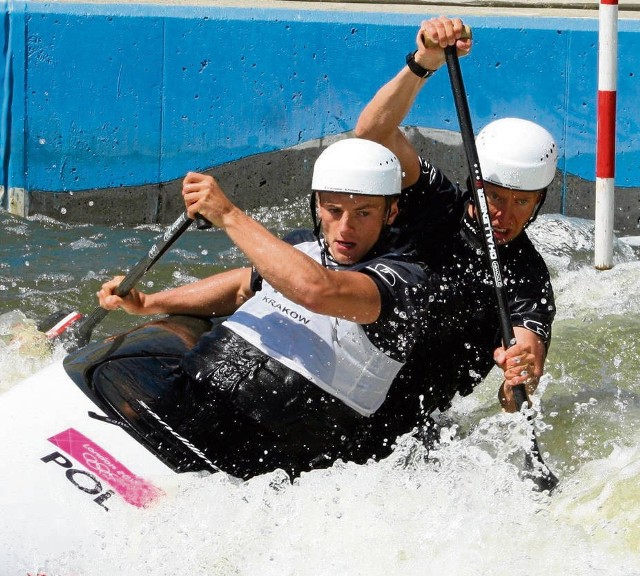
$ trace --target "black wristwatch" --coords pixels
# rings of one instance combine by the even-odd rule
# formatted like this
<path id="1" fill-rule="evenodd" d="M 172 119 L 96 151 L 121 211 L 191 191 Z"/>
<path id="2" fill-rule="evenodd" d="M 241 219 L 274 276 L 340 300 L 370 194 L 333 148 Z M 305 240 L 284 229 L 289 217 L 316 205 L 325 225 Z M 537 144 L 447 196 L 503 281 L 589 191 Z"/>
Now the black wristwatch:
<path id="1" fill-rule="evenodd" d="M 407 54 L 406 59 L 406 64 L 412 72 L 420 78 L 427 79 L 435 73 L 435 70 L 431 70 L 424 68 L 419 64 L 415 61 L 414 57 L 417 51 L 417 50 Z"/>

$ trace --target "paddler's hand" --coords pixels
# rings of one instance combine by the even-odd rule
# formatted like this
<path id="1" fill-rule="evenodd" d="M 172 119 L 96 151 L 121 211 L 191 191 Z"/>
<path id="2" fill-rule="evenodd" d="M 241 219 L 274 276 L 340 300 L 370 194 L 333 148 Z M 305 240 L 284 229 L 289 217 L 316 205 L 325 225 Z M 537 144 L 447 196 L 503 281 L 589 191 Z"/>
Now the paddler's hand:
<path id="1" fill-rule="evenodd" d="M 497 366 L 503 371 L 504 379 L 499 391 L 499 399 L 504 409 L 508 412 L 515 412 L 517 409 L 512 388 L 519 385 L 524 385 L 528 398 L 536 389 L 541 372 L 536 367 L 536 357 L 532 350 L 531 345 L 518 342 L 513 346 L 507 349 L 503 347 L 497 348 L 494 352 L 494 360 Z"/>
<path id="2" fill-rule="evenodd" d="M 125 276 L 117 276 L 102 285 L 101 289 L 97 293 L 99 305 L 107 310 L 115 310 L 121 308 L 130 314 L 137 315 L 147 314 L 145 307 L 145 294 L 133 288 L 124 298 L 120 297 L 115 294 L 116 289 Z"/>
<path id="3" fill-rule="evenodd" d="M 440 16 L 422 22 L 416 38 L 417 51 L 413 59 L 421 66 L 428 70 L 438 70 L 445 62 L 444 49 L 448 46 L 456 45 L 459 58 L 470 53 L 472 42 L 471 38 L 461 39 L 465 28 L 462 20 L 458 18 L 450 19 L 444 16 Z"/>
<path id="4" fill-rule="evenodd" d="M 235 211 L 239 210 L 226 196 L 216 180 L 211 176 L 194 172 L 190 172 L 184 177 L 183 184 L 182 193 L 187 213 L 191 218 L 195 218 L 199 213 L 217 227 L 224 228 L 224 218 Z"/>

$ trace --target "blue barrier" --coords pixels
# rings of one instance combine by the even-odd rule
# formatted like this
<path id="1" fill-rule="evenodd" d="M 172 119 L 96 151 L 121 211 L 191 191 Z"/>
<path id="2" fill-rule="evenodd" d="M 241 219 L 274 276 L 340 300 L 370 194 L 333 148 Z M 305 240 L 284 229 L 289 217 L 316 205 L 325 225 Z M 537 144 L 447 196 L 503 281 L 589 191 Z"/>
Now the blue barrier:
<path id="1" fill-rule="evenodd" d="M 5 48 L 0 66 L 3 87 L 2 144 L 5 187 L 56 192 L 139 185 L 176 179 L 190 169 L 202 170 L 246 156 L 271 151 L 353 129 L 359 112 L 376 89 L 402 67 L 405 55 L 415 45 L 415 32 L 426 11 L 417 7 L 415 13 L 391 13 L 147 5 L 7 2 L 2 40 Z M 561 148 L 560 170 L 587 180 L 595 179 L 597 68 L 597 13 L 587 18 L 464 17 L 474 30 L 475 46 L 471 56 L 461 61 L 475 130 L 494 118 L 513 114 L 537 120 L 553 133 Z M 634 59 L 640 50 L 639 20 L 621 20 L 619 27 L 618 145 L 617 186 L 640 186 L 639 162 L 640 132 L 637 127 L 636 104 L 640 99 Z M 459 129 L 445 71 L 433 77 L 406 123 L 447 130 Z"/>

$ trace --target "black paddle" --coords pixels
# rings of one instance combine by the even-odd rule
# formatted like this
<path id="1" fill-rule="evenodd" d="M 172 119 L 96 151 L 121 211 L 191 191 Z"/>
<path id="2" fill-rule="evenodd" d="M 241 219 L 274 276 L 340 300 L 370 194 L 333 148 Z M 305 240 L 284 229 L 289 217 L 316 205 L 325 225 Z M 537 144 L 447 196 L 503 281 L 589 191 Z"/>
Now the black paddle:
<path id="1" fill-rule="evenodd" d="M 49 338 L 63 337 L 64 346 L 67 351 L 73 351 L 87 344 L 95 327 L 107 316 L 108 310 L 98 307 L 78 323 L 82 316 L 77 312 L 61 311 L 50 316 L 39 324 L 38 328 L 46 333 Z M 142 277 L 160 258 L 183 233 L 189 228 L 193 222 L 184 211 L 167 229 L 161 238 L 154 243 L 144 257 L 129 271 L 115 290 L 115 294 L 121 297 L 126 295 Z M 211 227 L 210 223 L 203 217 L 199 215 L 196 221 L 198 228 L 203 229 Z"/>
<path id="2" fill-rule="evenodd" d="M 473 183 L 472 190 L 478 221 L 482 231 L 483 244 L 488 266 L 491 271 L 497 300 L 503 344 L 506 349 L 517 343 L 511 321 L 506 291 L 502 276 L 502 271 L 496 246 L 484 189 L 484 185 L 466 96 L 456 46 L 445 47 L 446 61 L 471 179 Z M 526 466 L 529 476 L 540 490 L 553 490 L 559 481 L 542 459 L 537 443 L 535 432 L 531 426 L 532 447 L 526 456 Z M 524 385 L 514 387 L 516 406 L 520 410 L 527 401 Z"/>

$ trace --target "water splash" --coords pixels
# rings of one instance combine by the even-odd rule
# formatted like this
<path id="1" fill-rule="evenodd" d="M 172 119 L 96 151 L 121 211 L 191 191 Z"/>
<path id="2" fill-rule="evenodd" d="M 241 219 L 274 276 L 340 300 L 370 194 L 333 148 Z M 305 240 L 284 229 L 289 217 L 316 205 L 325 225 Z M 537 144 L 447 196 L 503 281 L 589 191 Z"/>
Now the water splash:
<path id="1" fill-rule="evenodd" d="M 175 475 L 166 498 L 147 510 L 131 510 L 98 529 L 89 529 L 83 547 L 34 561 L 31 572 L 41 568 L 48 574 L 89 574 L 93 576 L 140 573 L 207 575 L 410 575 L 479 576 L 526 575 L 635 576 L 640 574 L 639 520 L 640 412 L 640 308 L 638 284 L 640 265 L 635 249 L 620 241 L 615 244 L 616 266 L 606 273 L 592 270 L 593 223 L 556 216 L 541 216 L 532 228 L 531 234 L 552 269 L 559 310 L 547 367 L 535 404 L 538 437 L 544 459 L 561 478 L 561 486 L 551 497 L 537 493 L 520 477 L 525 436 L 521 417 L 501 414 L 495 401 L 499 377 L 495 372 L 469 397 L 457 398 L 443 418 L 442 444 L 426 460 L 424 448 L 409 437 L 402 437 L 389 459 L 360 466 L 339 462 L 328 470 L 314 471 L 292 482 L 279 471 L 243 483 L 224 476 Z M 162 227 L 101 229 L 66 225 L 47 219 L 20 220 L 0 213 L 3 230 L 0 264 L 0 303 L 2 312 L 20 311 L 23 319 L 34 318 L 72 303 L 87 311 L 96 305 L 93 293 L 101 281 L 135 261 L 134 250 L 150 245 Z M 214 232 L 189 232 L 144 281 L 157 290 L 241 262 L 241 256 Z M 306 202 L 278 211 L 262 210 L 255 214 L 275 230 L 285 230 L 306 221 Z M 0 347 L 0 375 L 20 381 L 22 374 L 10 375 L 17 350 Z M 124 317 L 115 314 L 104 321 L 103 334 L 123 329 Z M 20 349 L 20 358 L 35 362 L 26 371 L 38 369 L 37 356 Z M 21 269 L 26 254 L 32 265 Z M 79 250 L 68 250 L 74 241 Z"/>

